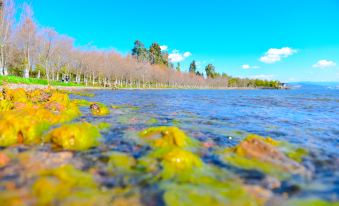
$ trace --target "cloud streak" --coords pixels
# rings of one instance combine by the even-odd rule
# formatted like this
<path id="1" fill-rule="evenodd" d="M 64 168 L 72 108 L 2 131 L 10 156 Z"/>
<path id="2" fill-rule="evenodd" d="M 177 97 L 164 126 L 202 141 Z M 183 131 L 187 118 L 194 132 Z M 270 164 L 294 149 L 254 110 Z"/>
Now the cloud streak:
<path id="1" fill-rule="evenodd" d="M 292 55 L 296 53 L 297 53 L 297 51 L 289 47 L 285 47 L 278 49 L 276 48 L 272 48 L 267 51 L 259 60 L 264 63 L 268 64 L 272 64 L 280 61 L 284 58 L 288 58 L 287 57 Z"/>
<path id="2" fill-rule="evenodd" d="M 162 45 L 161 47 L 160 45 L 161 51 L 167 51 L 168 50 L 168 46 L 166 45 Z"/>
<path id="3" fill-rule="evenodd" d="M 172 53 L 170 53 L 168 57 L 170 61 L 170 62 L 175 63 L 184 61 L 185 59 L 190 57 L 191 55 L 192 57 L 192 53 L 187 51 L 188 52 L 184 52 L 183 54 L 181 53 L 177 50 L 173 50 Z"/>
<path id="4" fill-rule="evenodd" d="M 242 69 L 257 69 L 261 67 L 257 66 L 252 66 L 248 64 L 244 64 L 243 66 L 242 64 Z"/>
<path id="5" fill-rule="evenodd" d="M 335 67 L 336 65 L 337 64 L 333 61 L 329 60 L 322 59 L 324 60 L 320 60 L 312 66 L 315 68 L 319 68 L 322 69 L 331 67 Z"/>

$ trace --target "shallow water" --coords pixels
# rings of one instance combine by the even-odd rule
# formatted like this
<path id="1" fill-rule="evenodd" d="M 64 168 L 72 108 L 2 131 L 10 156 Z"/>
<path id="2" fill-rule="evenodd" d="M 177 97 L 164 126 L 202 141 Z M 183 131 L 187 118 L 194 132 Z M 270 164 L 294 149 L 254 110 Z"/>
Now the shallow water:
<path id="1" fill-rule="evenodd" d="M 84 114 L 82 118 L 92 121 L 105 121 L 112 124 L 110 131 L 105 134 L 106 150 L 117 150 L 131 153 L 136 157 L 145 152 L 144 150 L 135 150 L 133 141 L 128 140 L 134 138 L 136 132 L 149 126 L 164 125 L 175 125 L 184 130 L 188 135 L 201 141 L 213 140 L 218 146 L 227 147 L 234 146 L 249 133 L 257 134 L 292 143 L 309 150 L 311 155 L 302 162 L 308 169 L 314 172 L 314 176 L 309 180 L 292 179 L 283 183 L 282 189 L 275 191 L 276 193 L 289 192 L 294 196 L 305 197 L 317 197 L 333 201 L 339 199 L 339 90 L 320 89 L 316 90 L 303 90 L 298 90 L 144 90 L 95 91 L 95 97 L 86 99 L 93 101 L 98 101 L 110 105 L 130 105 L 123 109 L 114 110 L 112 115 L 105 117 L 93 117 L 89 115 L 87 109 L 83 110 Z M 248 182 L 254 182 L 262 176 L 254 172 L 238 173 Z M 204 155 L 204 161 L 224 167 L 212 153 Z M 299 186 L 295 190 L 295 185 Z"/>
<path id="2" fill-rule="evenodd" d="M 11 144 L 0 147 L 0 204 L 10 201 L 12 205 L 36 205 L 65 205 L 72 203 L 78 205 L 89 200 L 94 201 L 88 205 L 102 205 L 123 203 L 125 205 L 209 205 L 216 202 L 224 206 L 231 202 L 237 205 L 327 205 L 326 203 L 304 202 L 309 200 L 339 202 L 339 152 L 338 148 L 339 120 L 338 108 L 339 102 L 339 90 L 308 90 L 117 90 L 104 90 L 92 91 L 94 96 L 84 93 L 73 93 L 70 98 L 79 100 L 67 104 L 62 101 L 69 102 L 68 95 L 54 90 L 52 95 L 39 91 L 26 92 L 23 90 L 7 91 L 6 95 L 14 99 L 19 91 L 19 98 L 29 96 L 26 110 L 21 107 L 26 105 L 18 102 L 13 110 L 2 112 L 0 116 L 9 118 L 1 124 L 6 139 L 1 136 L 2 140 L 14 140 Z M 43 125 L 49 111 L 56 118 L 60 112 L 77 124 L 66 124 L 59 120 L 49 128 L 43 129 L 41 133 L 36 128 Z M 98 107 L 97 111 L 106 116 L 97 116 L 93 111 L 94 106 Z M 58 191 L 73 190 L 68 196 Z M 30 144 L 29 137 L 35 137 L 36 142 Z M 273 139 L 263 138 L 249 134 L 256 134 Z M 94 138 L 100 137 L 99 128 L 102 135 L 99 142 Z M 62 110 L 62 105 L 67 105 L 68 110 Z M 89 196 L 81 196 L 86 190 Z M 28 125 L 35 121 L 34 128 Z M 87 103 L 78 99 L 88 99 Z M 175 126 L 170 128 L 156 126 Z M 48 121 L 57 121 L 51 117 Z M 36 109 L 36 105 L 44 108 Z M 20 129 L 15 130 L 14 125 Z"/>

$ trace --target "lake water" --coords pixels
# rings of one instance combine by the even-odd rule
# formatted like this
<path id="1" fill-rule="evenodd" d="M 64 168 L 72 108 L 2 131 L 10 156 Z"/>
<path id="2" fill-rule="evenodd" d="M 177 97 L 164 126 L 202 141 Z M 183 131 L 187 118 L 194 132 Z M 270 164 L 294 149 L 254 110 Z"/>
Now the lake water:
<path id="1" fill-rule="evenodd" d="M 339 90 L 322 89 L 306 90 L 297 90 L 144 90 L 94 91 L 95 97 L 86 99 L 102 102 L 108 105 L 130 105 L 123 109 L 114 110 L 112 115 L 105 117 L 90 117 L 88 109 L 83 109 L 84 114 L 83 118 L 92 121 L 105 121 L 112 124 L 112 128 L 105 135 L 106 149 L 128 152 L 137 157 L 147 151 L 133 150 L 134 144 L 132 140 L 137 132 L 150 126 L 171 125 L 177 126 L 183 130 L 190 136 L 204 142 L 211 141 L 220 147 L 230 147 L 237 144 L 250 133 L 267 136 L 297 145 L 310 151 L 309 156 L 304 160 L 303 165 L 313 172 L 313 177 L 307 180 L 293 179 L 283 182 L 282 188 L 273 192 L 279 193 L 288 192 L 297 197 L 317 197 L 333 201 L 339 199 Z M 205 162 L 219 165 L 218 158 L 212 155 L 213 147 L 210 154 L 205 154 L 203 158 Z M 249 175 L 248 172 L 240 175 L 245 181 L 252 182 L 260 178 L 260 174 Z"/>

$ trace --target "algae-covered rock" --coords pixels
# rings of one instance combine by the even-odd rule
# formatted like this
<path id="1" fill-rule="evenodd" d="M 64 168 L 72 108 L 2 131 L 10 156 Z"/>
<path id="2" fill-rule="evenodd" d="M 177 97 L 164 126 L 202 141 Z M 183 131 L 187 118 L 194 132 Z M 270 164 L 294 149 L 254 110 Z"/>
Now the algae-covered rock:
<path id="1" fill-rule="evenodd" d="M 45 121 L 41 120 L 36 117 L 25 116 L 22 112 L 17 112 L 13 111 L 13 112 L 8 113 L 0 119 L 0 146 L 6 147 L 15 144 L 35 144 L 43 142 L 41 138 L 44 132 L 48 129 L 50 125 Z"/>
<path id="2" fill-rule="evenodd" d="M 176 148 L 175 148 L 164 154 L 165 155 L 161 158 L 163 159 L 163 164 L 165 168 L 170 168 L 182 170 L 183 169 L 190 169 L 194 167 L 201 167 L 203 163 L 202 162 L 199 157 L 188 151 L 182 149 Z"/>
<path id="3" fill-rule="evenodd" d="M 10 111 L 11 110 L 14 108 L 14 105 L 12 101 L 6 100 L 0 100 L 0 112 L 6 111 Z"/>
<path id="4" fill-rule="evenodd" d="M 197 145 L 197 142 L 187 136 L 185 132 L 176 127 L 170 127 L 162 126 L 160 127 L 152 127 L 141 131 L 139 135 L 145 140 L 150 143 L 150 145 L 156 148 L 161 147 L 173 147 L 171 146 L 177 147 L 181 147 L 181 148 L 193 146 Z"/>
<path id="5" fill-rule="evenodd" d="M 85 123 L 81 123 L 65 124 L 60 127 L 53 130 L 45 137 L 45 141 L 50 141 L 56 145 L 62 147 L 63 149 L 74 150 L 85 150 L 99 145 L 99 139 L 101 136 L 99 131 L 97 127 L 89 123 L 83 122 Z"/>
<path id="6" fill-rule="evenodd" d="M 70 121 L 81 115 L 78 107 L 75 103 L 71 102 L 67 94 L 57 91 L 51 89 L 26 91 L 23 89 L 17 89 L 13 90 L 9 89 L 5 89 L 2 94 L 3 98 L 0 101 L 0 146 L 9 146 L 15 144 L 37 144 L 41 143 L 43 134 L 53 125 Z"/>
<path id="7" fill-rule="evenodd" d="M 123 172 L 127 172 L 132 170 L 132 168 L 136 166 L 136 162 L 135 158 L 131 156 L 126 153 L 117 152 L 113 152 L 110 156 L 108 164 L 108 168 L 113 171 Z"/>
<path id="8" fill-rule="evenodd" d="M 55 169 L 50 170 L 46 170 L 41 173 L 41 177 L 36 180 L 32 187 L 32 191 L 33 195 L 36 199 L 36 205 L 52 205 L 57 203 L 72 202 L 76 200 L 79 203 L 85 200 L 91 200 L 95 199 L 98 205 L 102 196 L 101 192 L 97 188 L 97 184 L 91 174 L 86 173 L 75 168 L 71 165 L 66 165 Z"/>
<path id="9" fill-rule="evenodd" d="M 284 201 L 282 203 L 278 203 L 277 206 L 339 206 L 339 202 L 328 202 L 323 200 L 317 199 L 292 199 Z"/>
<path id="10" fill-rule="evenodd" d="M 299 163 L 285 155 L 279 148 L 280 143 L 269 138 L 265 138 L 255 135 L 249 135 L 248 137 L 235 147 L 230 149 L 226 149 L 223 156 L 224 160 L 228 163 L 244 169 L 256 169 L 268 174 L 281 178 L 285 178 L 292 174 L 296 174 L 308 176 L 309 172 Z"/>
<path id="11" fill-rule="evenodd" d="M 254 206 L 261 205 L 253 198 L 237 183 L 233 184 L 226 185 L 224 184 L 216 185 L 176 184 L 170 184 L 163 184 L 162 187 L 165 191 L 164 196 L 164 201 L 167 206 L 189 206 L 193 205 L 198 206 L 204 206 L 208 205 L 219 206 L 225 206 L 229 205 L 234 206 Z"/>
<path id="12" fill-rule="evenodd" d="M 110 112 L 109 108 L 105 105 L 101 103 L 95 102 L 90 104 L 90 108 L 92 115 L 97 116 L 105 116 L 110 114 Z"/>

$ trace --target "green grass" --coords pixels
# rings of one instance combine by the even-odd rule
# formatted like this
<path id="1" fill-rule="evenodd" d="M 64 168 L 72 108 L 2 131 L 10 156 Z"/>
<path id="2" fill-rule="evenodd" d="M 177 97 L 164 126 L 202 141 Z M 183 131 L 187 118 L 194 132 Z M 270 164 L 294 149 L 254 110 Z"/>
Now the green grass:
<path id="1" fill-rule="evenodd" d="M 48 85 L 48 83 L 46 79 L 27 78 L 20 77 L 16 76 L 0 76 L 0 85 L 2 85 L 6 83 L 13 84 L 31 84 L 44 85 Z M 71 83 L 67 83 L 55 81 L 50 81 L 50 85 L 55 86 L 83 86 L 82 84 L 78 84 L 70 82 Z"/>

